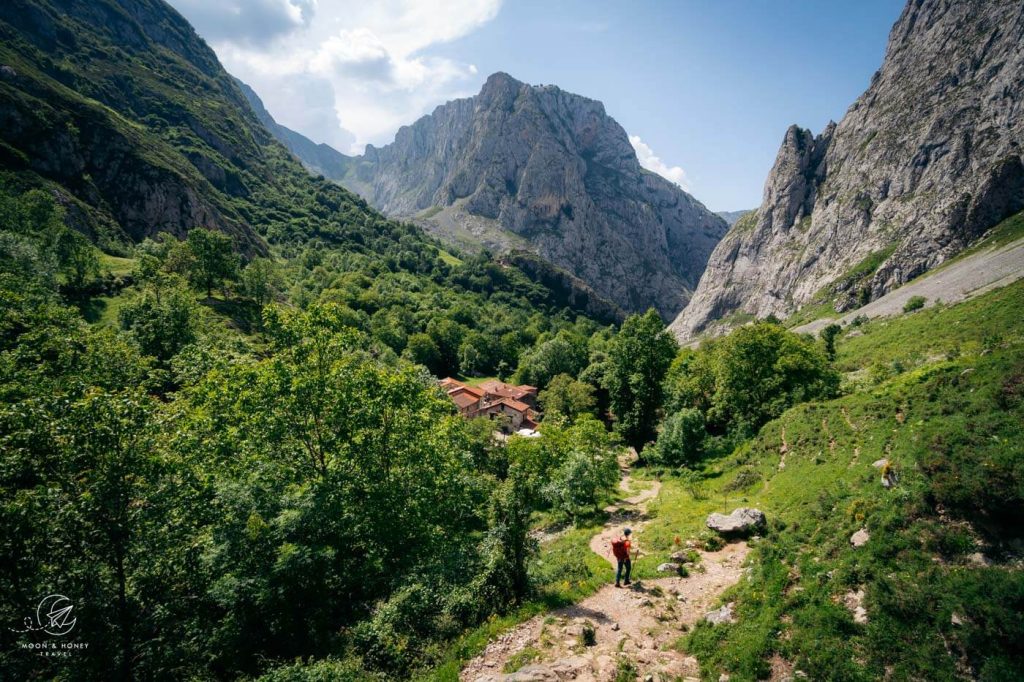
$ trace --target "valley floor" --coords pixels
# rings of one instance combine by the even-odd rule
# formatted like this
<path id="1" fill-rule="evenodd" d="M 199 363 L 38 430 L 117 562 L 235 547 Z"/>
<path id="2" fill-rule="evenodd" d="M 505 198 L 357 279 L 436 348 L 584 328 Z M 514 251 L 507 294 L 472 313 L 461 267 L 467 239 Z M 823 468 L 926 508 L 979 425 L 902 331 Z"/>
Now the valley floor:
<path id="1" fill-rule="evenodd" d="M 538 615 L 502 634 L 464 668 L 459 679 L 468 682 L 572 680 L 593 681 L 614 679 L 620 666 L 633 665 L 641 680 L 652 674 L 654 679 L 696 678 L 699 674 L 698 660 L 685 654 L 677 644 L 686 631 L 706 614 L 725 590 L 739 580 L 748 548 L 745 542 L 731 544 L 716 552 L 699 552 L 700 559 L 689 576 L 637 580 L 629 589 L 616 589 L 611 582 L 615 565 L 609 545 L 625 526 L 631 526 L 641 548 L 644 542 L 643 529 L 647 519 L 647 503 L 656 498 L 662 486 L 658 481 L 638 482 L 646 487 L 636 492 L 628 468 L 624 468 L 619 488 L 629 496 L 621 504 L 608 508 L 609 520 L 589 542 L 590 549 L 608 562 L 608 583 L 591 596 L 578 603 L 546 614 Z M 593 627 L 594 637 L 591 645 L 584 644 L 584 628 Z"/>

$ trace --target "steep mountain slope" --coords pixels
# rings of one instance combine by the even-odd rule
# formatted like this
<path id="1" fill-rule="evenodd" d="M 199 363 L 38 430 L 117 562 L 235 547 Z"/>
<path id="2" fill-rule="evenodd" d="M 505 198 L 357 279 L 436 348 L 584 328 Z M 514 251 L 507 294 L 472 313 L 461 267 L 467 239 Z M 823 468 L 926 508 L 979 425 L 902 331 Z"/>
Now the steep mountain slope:
<path id="1" fill-rule="evenodd" d="M 530 249 L 582 279 L 599 293 L 626 310 L 637 311 L 653 306 L 668 320 L 681 309 L 700 276 L 711 250 L 726 229 L 725 222 L 672 183 L 641 168 L 624 130 L 606 114 L 601 103 L 548 86 L 529 86 L 499 72 L 491 76 L 476 97 L 449 102 L 412 125 L 399 130 L 393 143 L 381 148 L 368 147 L 364 155 L 357 158 L 341 182 L 390 215 L 411 218 L 447 239 L 502 250 L 517 247 Z"/>
<path id="2" fill-rule="evenodd" d="M 239 79 L 234 80 L 252 108 L 257 118 L 271 134 L 287 148 L 311 172 L 331 178 L 337 178 L 343 176 L 351 163 L 351 158 L 343 154 L 326 144 L 318 144 L 301 134 L 276 122 L 266 109 L 262 101 L 253 89 Z"/>
<path id="3" fill-rule="evenodd" d="M 66 207 L 69 221 L 108 250 L 124 249 L 126 243 L 165 231 L 180 236 L 196 225 L 231 233 L 240 249 L 249 253 L 265 252 L 269 241 L 321 235 L 337 242 L 347 241 L 354 225 L 373 226 L 381 236 L 392 229 L 359 199 L 333 183 L 312 179 L 258 121 L 233 79 L 223 70 L 212 51 L 177 12 L 160 0 L 14 0 L 0 4 L 0 171 L 11 186 L 49 188 Z"/>
<path id="4" fill-rule="evenodd" d="M 690 339 L 724 316 L 786 316 L 808 303 L 832 303 L 839 312 L 875 299 L 959 252 L 998 222 L 1024 207 L 1022 84 L 1024 80 L 1024 4 L 1011 0 L 948 2 L 941 0 L 911 0 L 893 27 L 883 66 L 840 123 L 830 125 L 818 136 L 794 126 L 788 130 L 765 187 L 763 202 L 757 213 L 740 220 L 718 246 L 689 305 L 672 326 L 679 338 Z"/>

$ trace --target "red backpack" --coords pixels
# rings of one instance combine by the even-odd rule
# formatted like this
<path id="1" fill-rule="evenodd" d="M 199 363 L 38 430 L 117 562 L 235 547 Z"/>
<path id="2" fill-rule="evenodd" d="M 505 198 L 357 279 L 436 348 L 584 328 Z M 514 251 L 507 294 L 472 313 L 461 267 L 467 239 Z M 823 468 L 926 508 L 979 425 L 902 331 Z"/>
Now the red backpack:
<path id="1" fill-rule="evenodd" d="M 611 546 L 613 554 L 617 560 L 625 560 L 629 558 L 629 551 L 627 547 L 627 541 L 622 539 L 612 540 Z"/>

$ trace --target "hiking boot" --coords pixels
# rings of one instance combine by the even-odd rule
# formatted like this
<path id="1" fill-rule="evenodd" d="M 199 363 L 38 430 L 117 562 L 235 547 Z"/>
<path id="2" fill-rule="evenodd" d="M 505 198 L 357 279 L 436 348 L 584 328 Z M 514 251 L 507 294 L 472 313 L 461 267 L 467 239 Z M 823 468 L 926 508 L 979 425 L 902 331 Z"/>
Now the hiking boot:
<path id="1" fill-rule="evenodd" d="M 625 580 L 624 583 L 627 587 L 628 586 L 632 584 L 632 581 L 629 580 Z"/>
<path id="2" fill-rule="evenodd" d="M 621 585 L 619 583 L 615 583 L 614 586 L 616 588 L 621 588 Z"/>

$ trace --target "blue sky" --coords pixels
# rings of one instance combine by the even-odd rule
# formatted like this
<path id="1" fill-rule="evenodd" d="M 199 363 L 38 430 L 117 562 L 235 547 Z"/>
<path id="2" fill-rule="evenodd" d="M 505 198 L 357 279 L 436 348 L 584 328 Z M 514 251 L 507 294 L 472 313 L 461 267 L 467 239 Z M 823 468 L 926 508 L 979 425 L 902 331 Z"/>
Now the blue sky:
<path id="1" fill-rule="evenodd" d="M 551 84 L 601 101 L 634 140 L 644 163 L 681 184 L 714 211 L 756 207 L 785 129 L 793 122 L 817 132 L 831 119 L 839 120 L 881 63 L 888 34 L 904 3 L 897 0 L 862 0 L 857 3 L 801 0 L 747 0 L 636 2 L 584 0 L 379 0 L 373 3 L 340 0 L 171 0 L 215 49 L 227 68 L 254 87 L 278 121 L 347 152 L 359 151 L 365 143 L 386 144 L 397 130 L 450 98 L 474 94 L 489 74 L 501 70 L 525 82 Z"/>

